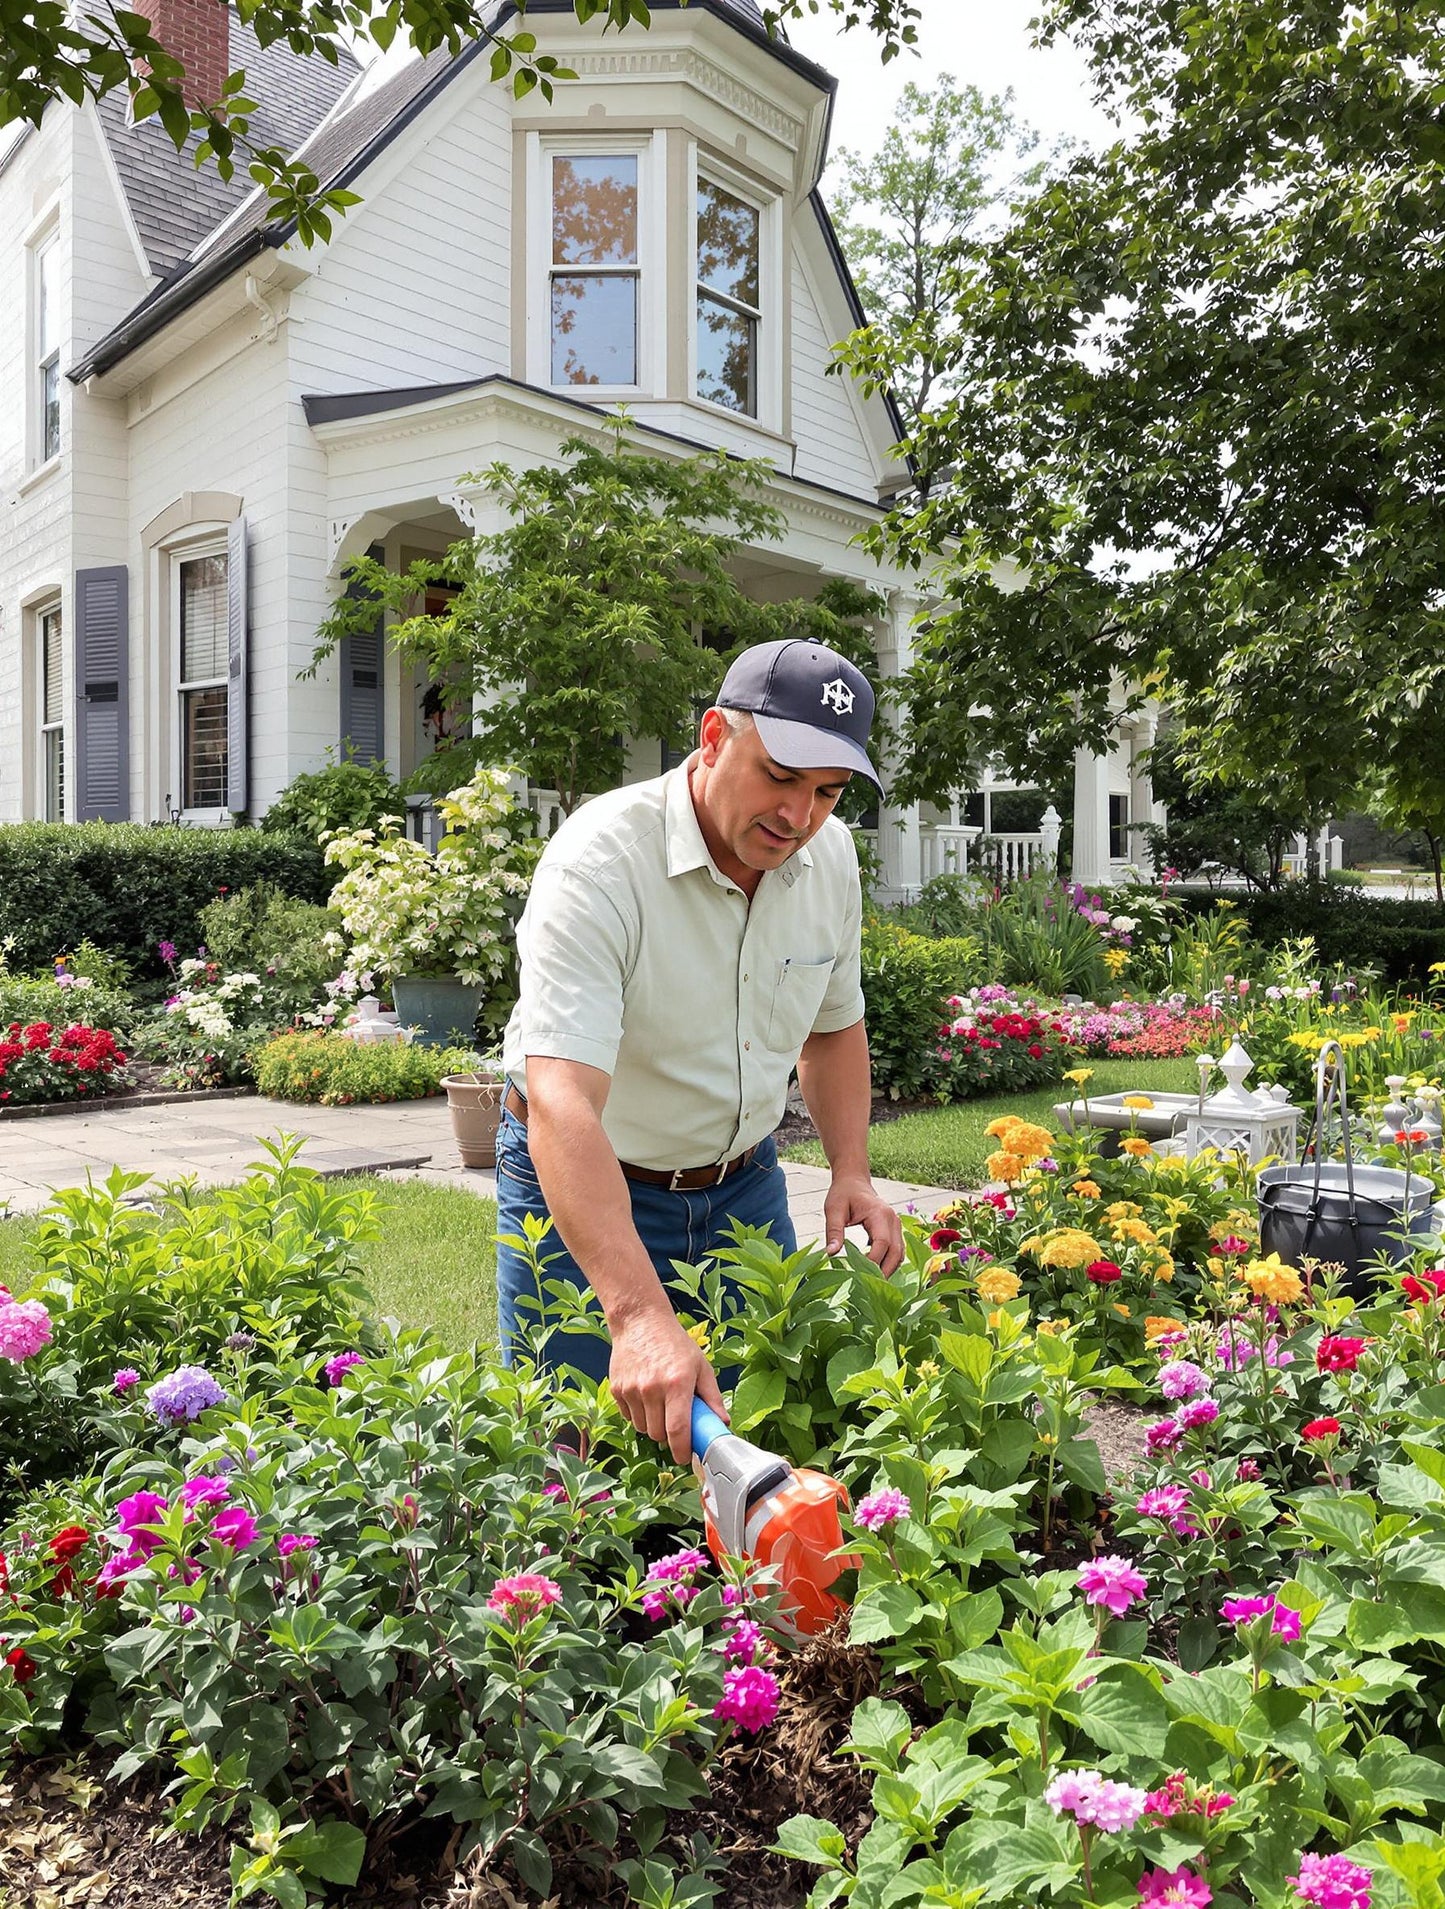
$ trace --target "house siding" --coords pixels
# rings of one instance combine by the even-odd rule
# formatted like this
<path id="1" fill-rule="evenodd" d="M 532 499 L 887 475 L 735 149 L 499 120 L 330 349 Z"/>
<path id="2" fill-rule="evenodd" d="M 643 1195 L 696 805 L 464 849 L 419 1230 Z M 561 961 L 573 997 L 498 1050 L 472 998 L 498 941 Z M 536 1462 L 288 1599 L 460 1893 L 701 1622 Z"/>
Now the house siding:
<path id="1" fill-rule="evenodd" d="M 792 433 L 796 446 L 794 476 L 857 496 L 875 497 L 883 473 L 859 416 L 855 391 L 846 377 L 826 375 L 834 344 L 848 335 L 854 324 L 838 298 L 825 307 L 800 249 L 795 247 L 793 262 L 792 303 L 793 308 Z"/>

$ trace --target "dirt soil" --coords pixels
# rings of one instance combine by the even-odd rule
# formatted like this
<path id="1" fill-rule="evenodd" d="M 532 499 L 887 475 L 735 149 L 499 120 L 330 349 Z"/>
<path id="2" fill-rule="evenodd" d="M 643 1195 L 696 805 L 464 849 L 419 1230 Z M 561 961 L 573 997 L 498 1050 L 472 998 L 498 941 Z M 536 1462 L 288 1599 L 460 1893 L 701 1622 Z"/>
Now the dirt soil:
<path id="1" fill-rule="evenodd" d="M 774 1133 L 779 1150 L 819 1138 L 817 1131 L 795 1087 L 789 1094 L 787 1110 L 783 1120 Z M 929 1099 L 919 1100 L 892 1099 L 885 1095 L 874 1094 L 870 1116 L 871 1124 L 880 1124 L 915 1112 L 936 1110 L 938 1103 Z"/>
<path id="2" fill-rule="evenodd" d="M 1105 1475 L 1112 1488 L 1124 1483 L 1143 1466 L 1146 1454 L 1145 1430 L 1151 1416 L 1135 1407 L 1123 1403 L 1099 1401 L 1091 1405 L 1085 1413 L 1082 1430 L 1084 1435 L 1097 1443 Z"/>

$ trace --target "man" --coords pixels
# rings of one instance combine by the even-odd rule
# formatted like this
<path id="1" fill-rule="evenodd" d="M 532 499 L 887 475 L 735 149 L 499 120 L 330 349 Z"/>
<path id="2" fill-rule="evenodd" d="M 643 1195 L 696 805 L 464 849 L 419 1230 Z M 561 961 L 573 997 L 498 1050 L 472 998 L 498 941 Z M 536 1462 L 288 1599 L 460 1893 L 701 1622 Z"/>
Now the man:
<path id="1" fill-rule="evenodd" d="M 768 1227 L 785 1252 L 797 1246 L 773 1139 L 794 1066 L 833 1172 L 824 1214 L 828 1250 L 840 1250 L 845 1226 L 861 1225 L 879 1268 L 890 1274 L 902 1259 L 901 1221 L 870 1182 L 867 1145 L 872 1086 L 859 978 L 860 882 L 852 836 L 832 813 L 853 772 L 878 780 L 866 752 L 875 696 L 849 661 L 813 642 L 791 640 L 755 646 L 737 659 L 701 724 L 699 749 L 669 775 L 596 798 L 570 817 L 543 852 L 519 931 L 521 993 L 504 1042 L 509 1085 L 497 1151 L 500 1234 L 521 1234 L 524 1214 L 553 1217 L 543 1277 L 596 1293 L 611 1342 L 553 1329 L 538 1356 L 609 1380 L 624 1416 L 686 1463 L 693 1393 L 726 1413 L 712 1364 L 675 1318 L 673 1260 L 694 1263 L 716 1251 L 730 1219 Z M 524 1256 L 503 1245 L 497 1263 L 503 1353 L 526 1349 L 543 1299 Z"/>

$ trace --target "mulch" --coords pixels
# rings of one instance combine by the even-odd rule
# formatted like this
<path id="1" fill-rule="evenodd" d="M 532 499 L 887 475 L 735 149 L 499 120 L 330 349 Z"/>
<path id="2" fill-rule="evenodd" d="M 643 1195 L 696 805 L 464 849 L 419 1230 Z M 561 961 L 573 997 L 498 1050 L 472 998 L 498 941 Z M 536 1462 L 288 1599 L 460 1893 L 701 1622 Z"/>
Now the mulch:
<path id="1" fill-rule="evenodd" d="M 787 1110 L 774 1136 L 779 1150 L 819 1138 L 816 1128 L 807 1113 L 800 1096 L 795 1088 L 789 1095 Z M 895 1099 L 876 1093 L 872 1099 L 870 1122 L 875 1125 L 900 1118 L 905 1115 L 923 1111 L 936 1111 L 939 1103 L 931 1099 Z"/>

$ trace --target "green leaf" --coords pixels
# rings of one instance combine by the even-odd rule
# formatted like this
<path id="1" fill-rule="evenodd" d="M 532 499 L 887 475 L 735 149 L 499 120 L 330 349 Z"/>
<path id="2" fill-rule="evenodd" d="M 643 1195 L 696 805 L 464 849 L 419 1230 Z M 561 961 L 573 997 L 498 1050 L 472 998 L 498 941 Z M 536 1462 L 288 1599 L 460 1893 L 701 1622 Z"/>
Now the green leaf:
<path id="1" fill-rule="evenodd" d="M 852 1644 L 872 1643 L 906 1635 L 916 1622 L 923 1608 L 919 1595 L 908 1586 L 892 1581 L 871 1588 L 854 1606 L 850 1618 L 849 1639 Z"/>
<path id="2" fill-rule="evenodd" d="M 1059 1454 L 1061 1469 L 1073 1483 L 1080 1485 L 1096 1498 L 1103 1498 L 1109 1490 L 1097 1444 L 1093 1440 L 1081 1439 L 1068 1439 L 1061 1444 Z"/>
<path id="3" fill-rule="evenodd" d="M 808 1815 L 799 1815 L 789 1819 L 780 1826 L 774 1851 L 796 1860 L 825 1867 L 833 1866 L 846 1854 L 847 1844 L 843 1834 L 833 1823 Z"/>
<path id="4" fill-rule="evenodd" d="M 361 1829 L 336 1820 L 308 1823 L 284 1844 L 286 1860 L 325 1881 L 349 1887 L 357 1884 L 366 1850 L 366 1835 Z"/>
<path id="5" fill-rule="evenodd" d="M 1071 1705 L 1084 1732 L 1102 1751 L 1162 1758 L 1169 1724 L 1164 1697 L 1147 1671 L 1131 1664 L 1117 1664 L 1103 1671 L 1092 1685 L 1078 1693 Z"/>
<path id="6" fill-rule="evenodd" d="M 945 1330 L 939 1336 L 939 1349 L 950 1365 L 969 1379 L 977 1389 L 983 1388 L 995 1356 L 990 1342 L 985 1336 Z"/>
<path id="7" fill-rule="evenodd" d="M 740 1434 L 747 1433 L 758 1427 L 779 1410 L 787 1396 L 787 1380 L 784 1371 L 775 1368 L 746 1372 L 732 1395 L 730 1410 L 730 1424 L 733 1431 Z"/>
<path id="8" fill-rule="evenodd" d="M 896 1768 L 899 1758 L 913 1735 L 913 1724 L 901 1704 L 872 1696 L 863 1700 L 854 1711 L 846 1749 L 859 1754 L 872 1764 L 882 1768 Z"/>

